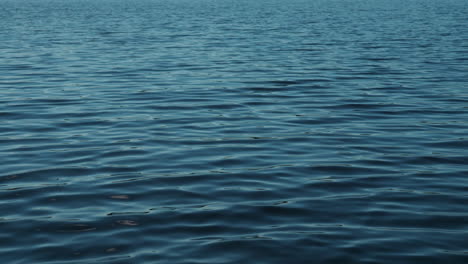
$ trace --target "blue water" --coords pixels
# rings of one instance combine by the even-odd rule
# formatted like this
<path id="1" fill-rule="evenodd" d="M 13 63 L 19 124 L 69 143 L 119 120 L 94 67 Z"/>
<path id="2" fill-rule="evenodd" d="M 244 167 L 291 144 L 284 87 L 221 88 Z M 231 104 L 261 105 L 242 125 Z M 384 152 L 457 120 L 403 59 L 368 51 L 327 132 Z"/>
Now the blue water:
<path id="1" fill-rule="evenodd" d="M 462 0 L 330 0 L 0 0 L 0 263 L 271 263 L 468 263 L 468 1 Z"/>

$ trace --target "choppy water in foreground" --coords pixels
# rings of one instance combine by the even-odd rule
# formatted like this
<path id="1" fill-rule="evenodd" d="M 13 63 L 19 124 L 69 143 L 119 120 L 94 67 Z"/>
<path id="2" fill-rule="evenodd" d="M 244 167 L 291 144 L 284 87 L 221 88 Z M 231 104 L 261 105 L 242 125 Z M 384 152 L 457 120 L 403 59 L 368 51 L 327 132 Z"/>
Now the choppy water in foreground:
<path id="1" fill-rule="evenodd" d="M 423 263 L 468 263 L 468 1 L 393 1 L 375 0 L 353 1 L 324 1 L 130 0 L 63 1 L 0 0 L 0 259 L 2 263 Z"/>

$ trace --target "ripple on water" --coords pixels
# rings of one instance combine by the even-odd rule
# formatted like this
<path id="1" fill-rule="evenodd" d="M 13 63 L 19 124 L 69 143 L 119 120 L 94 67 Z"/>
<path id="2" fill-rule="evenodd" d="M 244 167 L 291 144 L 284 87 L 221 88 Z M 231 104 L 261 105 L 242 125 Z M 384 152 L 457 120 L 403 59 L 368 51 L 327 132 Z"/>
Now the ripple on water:
<path id="1" fill-rule="evenodd" d="M 352 6 L 342 1 L 186 1 L 110 1 L 4 0 L 0 9 L 0 51 L 0 166 L 0 260 L 5 263 L 278 263 L 467 263 L 467 161 L 468 115 L 466 85 L 466 4 L 461 0 L 437 1 L 354 1 Z"/>

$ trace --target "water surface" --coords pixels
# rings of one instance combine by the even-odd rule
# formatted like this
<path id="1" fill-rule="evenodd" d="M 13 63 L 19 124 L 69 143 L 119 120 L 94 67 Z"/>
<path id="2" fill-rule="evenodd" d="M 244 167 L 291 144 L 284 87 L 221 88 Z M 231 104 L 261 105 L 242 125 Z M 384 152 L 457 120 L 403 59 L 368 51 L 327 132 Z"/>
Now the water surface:
<path id="1" fill-rule="evenodd" d="M 0 260 L 4 263 L 420 263 L 468 263 L 468 157 L 468 2 L 461 0 L 436 1 L 334 0 L 259 0 L 255 1 L 201 0 L 64 0 L 0 0 Z"/>

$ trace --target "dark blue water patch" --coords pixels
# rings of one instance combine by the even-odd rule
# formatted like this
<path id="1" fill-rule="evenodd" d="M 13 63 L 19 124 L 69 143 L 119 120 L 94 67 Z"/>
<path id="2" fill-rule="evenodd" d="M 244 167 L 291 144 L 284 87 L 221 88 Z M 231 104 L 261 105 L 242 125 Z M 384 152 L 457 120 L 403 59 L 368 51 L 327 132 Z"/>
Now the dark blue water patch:
<path id="1" fill-rule="evenodd" d="M 467 160 L 468 108 L 466 104 L 467 5 L 462 0 L 436 1 L 292 1 L 159 0 L 151 1 L 3 0 L 0 4 L 0 166 L 0 260 L 6 263 L 318 263 L 467 263 Z"/>

